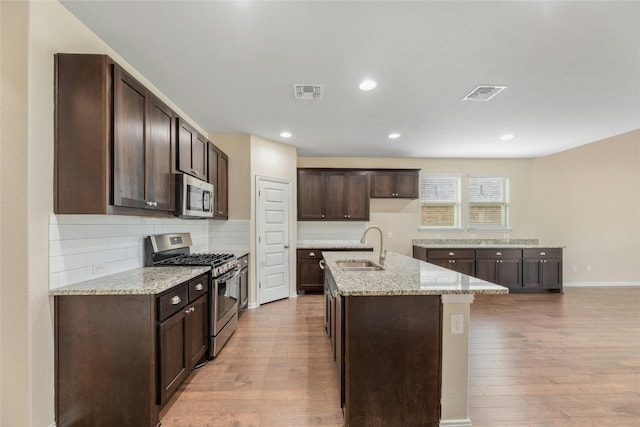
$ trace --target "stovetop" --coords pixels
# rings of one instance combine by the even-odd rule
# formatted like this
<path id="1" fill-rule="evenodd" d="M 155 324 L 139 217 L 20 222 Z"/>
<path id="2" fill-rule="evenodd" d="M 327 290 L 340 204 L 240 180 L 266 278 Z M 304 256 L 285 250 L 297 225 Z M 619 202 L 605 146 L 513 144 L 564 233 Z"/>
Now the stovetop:
<path id="1" fill-rule="evenodd" d="M 234 255 L 221 253 L 190 253 L 190 248 L 192 244 L 190 233 L 170 233 L 172 234 L 155 235 L 149 236 L 146 240 L 146 250 L 145 265 L 150 266 L 211 266 L 213 278 L 216 278 L 228 271 L 239 267 L 239 261 Z"/>

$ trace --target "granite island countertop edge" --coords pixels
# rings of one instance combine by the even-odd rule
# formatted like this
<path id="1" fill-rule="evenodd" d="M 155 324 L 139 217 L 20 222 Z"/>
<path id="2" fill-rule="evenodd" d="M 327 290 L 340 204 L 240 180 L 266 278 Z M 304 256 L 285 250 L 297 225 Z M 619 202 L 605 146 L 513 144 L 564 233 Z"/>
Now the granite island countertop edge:
<path id="1" fill-rule="evenodd" d="M 508 288 L 476 278 L 393 252 L 388 252 L 382 271 L 347 271 L 337 266 L 336 261 L 345 260 L 367 260 L 378 264 L 378 253 L 350 251 L 352 252 L 330 252 L 323 255 L 327 267 L 331 272 L 336 284 L 338 292 L 344 296 L 379 296 L 402 295 L 442 295 L 465 294 L 508 294 Z"/>

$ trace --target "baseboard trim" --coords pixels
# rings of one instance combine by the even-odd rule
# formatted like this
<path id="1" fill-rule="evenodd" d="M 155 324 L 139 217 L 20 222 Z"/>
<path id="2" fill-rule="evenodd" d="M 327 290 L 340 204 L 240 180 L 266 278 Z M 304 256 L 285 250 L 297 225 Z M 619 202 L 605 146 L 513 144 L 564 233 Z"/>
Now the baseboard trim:
<path id="1" fill-rule="evenodd" d="M 640 282 L 565 282 L 563 287 L 640 287 Z"/>
<path id="2" fill-rule="evenodd" d="M 454 419 L 440 420 L 439 427 L 472 427 L 472 425 L 471 421 L 468 417 L 467 419 Z"/>

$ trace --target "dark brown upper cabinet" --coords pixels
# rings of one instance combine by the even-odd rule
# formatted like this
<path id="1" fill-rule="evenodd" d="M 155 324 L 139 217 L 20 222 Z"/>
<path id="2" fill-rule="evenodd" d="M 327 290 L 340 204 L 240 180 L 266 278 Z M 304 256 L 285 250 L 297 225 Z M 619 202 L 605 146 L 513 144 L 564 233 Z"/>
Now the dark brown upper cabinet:
<path id="1" fill-rule="evenodd" d="M 54 173 L 54 212 L 58 214 L 109 214 L 172 215 L 175 209 L 173 181 L 174 113 L 139 82 L 105 55 L 71 54 L 55 54 L 55 144 Z"/>
<path id="2" fill-rule="evenodd" d="M 419 197 L 419 169 L 406 169 L 404 170 L 373 170 L 371 173 L 371 198 L 398 198 L 415 199 Z"/>
<path id="3" fill-rule="evenodd" d="M 200 134 L 189 124 L 183 118 L 178 118 L 178 132 L 177 169 L 182 172 L 193 176 L 203 180 L 207 180 L 207 160 L 208 140 Z"/>
<path id="4" fill-rule="evenodd" d="M 228 219 L 228 156 L 212 143 L 208 142 L 208 182 L 214 185 L 214 219 Z"/>
<path id="5" fill-rule="evenodd" d="M 365 221 L 369 220 L 369 182 L 367 172 L 335 169 L 320 170 L 316 169 L 298 169 L 298 220 L 322 220 Z"/>

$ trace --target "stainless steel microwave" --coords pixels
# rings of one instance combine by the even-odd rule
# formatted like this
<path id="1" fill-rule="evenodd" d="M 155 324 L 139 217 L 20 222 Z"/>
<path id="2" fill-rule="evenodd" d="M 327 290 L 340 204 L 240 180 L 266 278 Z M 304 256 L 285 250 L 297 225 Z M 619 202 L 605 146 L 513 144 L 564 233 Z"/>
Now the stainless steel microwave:
<path id="1" fill-rule="evenodd" d="M 176 215 L 180 217 L 189 218 L 212 218 L 214 214 L 214 201 L 213 196 L 214 188 L 212 184 L 201 180 L 186 174 L 178 173 L 176 176 Z"/>

